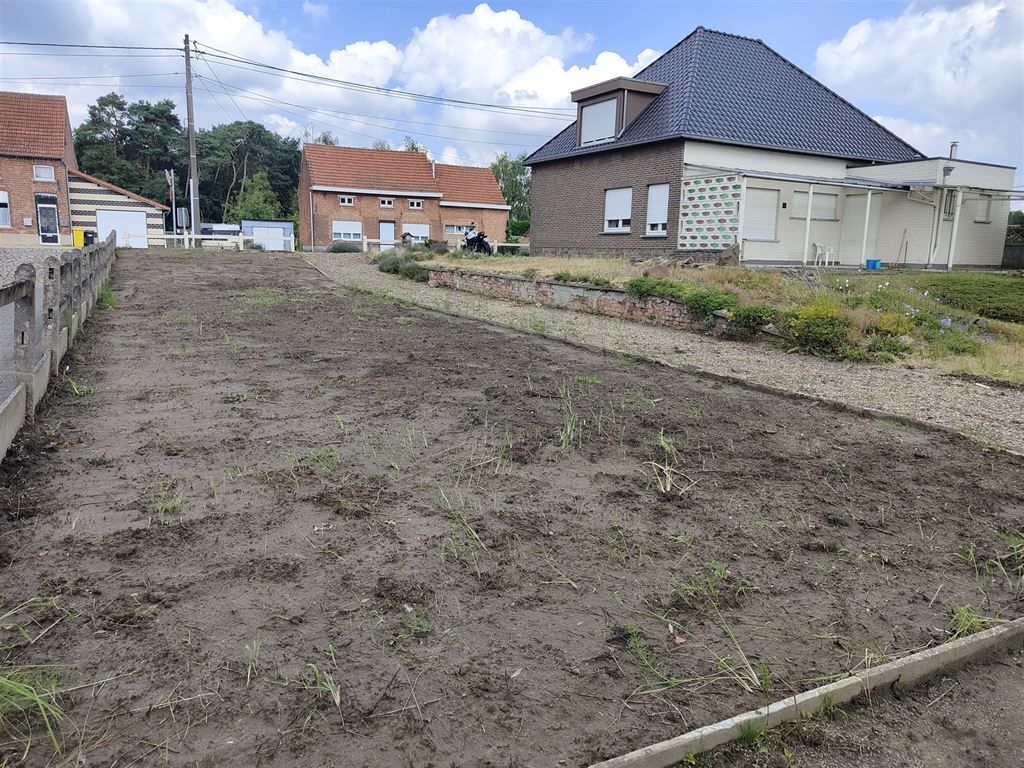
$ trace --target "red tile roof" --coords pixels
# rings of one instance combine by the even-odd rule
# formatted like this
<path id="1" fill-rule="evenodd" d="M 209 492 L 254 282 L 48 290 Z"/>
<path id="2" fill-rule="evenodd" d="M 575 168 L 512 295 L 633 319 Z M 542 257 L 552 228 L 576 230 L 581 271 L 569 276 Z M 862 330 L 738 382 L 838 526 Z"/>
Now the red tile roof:
<path id="1" fill-rule="evenodd" d="M 428 193 L 435 193 L 439 191 L 433 176 L 430 162 L 425 154 L 416 152 L 395 151 L 305 144 L 303 148 L 304 161 L 308 163 L 310 184 L 314 186 L 327 186 L 347 188 Z"/>
<path id="2" fill-rule="evenodd" d="M 70 176 L 83 179 L 84 180 L 112 190 L 143 203 L 147 204 L 165 211 L 169 211 L 170 207 L 152 200 L 80 171 L 71 171 Z"/>
<path id="3" fill-rule="evenodd" d="M 449 165 L 438 163 L 436 167 L 437 182 L 443 195 L 443 201 L 503 205 L 507 205 L 494 175 L 490 168 Z"/>
<path id="4" fill-rule="evenodd" d="M 65 138 L 69 132 L 68 117 L 65 96 L 33 94 L 0 91 L 0 155 L 62 159 L 65 155 Z"/>
<path id="5" fill-rule="evenodd" d="M 305 144 L 303 148 L 303 162 L 307 164 L 309 183 L 314 186 L 432 194 L 442 193 L 442 201 L 501 205 L 506 204 L 490 168 L 483 168 L 437 164 L 436 169 L 425 153 Z"/>

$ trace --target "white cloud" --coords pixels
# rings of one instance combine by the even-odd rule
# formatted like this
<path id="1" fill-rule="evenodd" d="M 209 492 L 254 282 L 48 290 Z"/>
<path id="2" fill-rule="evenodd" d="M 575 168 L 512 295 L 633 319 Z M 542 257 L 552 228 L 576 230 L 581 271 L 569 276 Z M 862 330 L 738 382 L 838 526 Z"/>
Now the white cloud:
<path id="1" fill-rule="evenodd" d="M 347 81 L 477 102 L 552 108 L 569 108 L 569 90 L 621 74 L 628 74 L 649 61 L 654 53 L 646 50 L 635 59 L 609 51 L 587 53 L 593 40 L 570 29 L 546 31 L 514 10 L 497 11 L 485 4 L 458 15 L 439 15 L 411 32 L 405 44 L 384 40 L 351 40 L 323 55 L 307 51 L 283 33 L 242 9 L 240 0 L 178 0 L 172 4 L 141 4 L 127 0 L 80 0 L 52 20 L 48 35 L 55 42 L 120 45 L 180 46 L 187 31 L 203 50 L 215 48 L 286 69 Z M 381 137 L 398 146 L 405 134 L 411 134 L 440 157 L 485 164 L 499 151 L 521 152 L 540 146 L 573 118 L 570 110 L 560 119 L 444 107 L 246 70 L 212 56 L 194 61 L 197 123 L 202 127 L 246 116 L 287 137 L 329 130 L 341 143 L 364 146 Z M 179 115 L 185 117 L 181 74 L 158 77 L 123 77 L 145 73 L 181 71 L 180 58 L 140 58 L 4 57 L 4 77 L 48 78 L 111 74 L 121 77 L 86 85 L 28 82 L 7 86 L 25 90 L 67 94 L 73 125 L 85 119 L 87 106 L 104 93 L 119 89 L 129 100 L 171 98 L 177 102 Z M 5 34 L 14 39 L 36 39 L 39 12 L 32 0 L 5 0 Z M 225 95 L 218 77 L 227 87 L 245 89 L 248 93 L 233 92 L 236 105 Z M 317 15 L 322 4 L 305 0 L 304 14 Z"/>
<path id="2" fill-rule="evenodd" d="M 928 154 L 946 154 L 950 140 L 961 140 L 961 157 L 1019 165 L 1024 161 L 1024 134 L 1020 127 L 1024 119 L 1024 5 L 1014 0 L 1003 2 L 983 0 L 958 7 L 920 7 L 912 4 L 899 17 L 863 20 L 849 28 L 841 39 L 823 43 L 816 52 L 816 72 L 822 80 L 855 103 L 869 104 L 886 126 Z"/>
<path id="3" fill-rule="evenodd" d="M 302 12 L 306 15 L 310 16 L 314 21 L 323 21 L 328 16 L 329 8 L 326 4 L 320 4 L 311 2 L 305 0 L 302 4 Z"/>

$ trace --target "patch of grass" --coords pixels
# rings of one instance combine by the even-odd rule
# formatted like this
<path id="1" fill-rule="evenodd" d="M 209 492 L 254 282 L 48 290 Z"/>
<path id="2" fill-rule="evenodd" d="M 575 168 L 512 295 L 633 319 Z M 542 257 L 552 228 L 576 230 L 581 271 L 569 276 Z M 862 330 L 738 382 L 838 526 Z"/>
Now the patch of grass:
<path id="1" fill-rule="evenodd" d="M 741 306 L 732 311 L 728 324 L 728 331 L 733 337 L 743 339 L 753 338 L 765 326 L 775 322 L 778 312 L 774 307 L 764 303 L 747 306 Z"/>
<path id="2" fill-rule="evenodd" d="M 559 270 L 552 274 L 551 278 L 557 282 L 586 284 L 596 287 L 607 287 L 611 285 L 611 281 L 607 278 L 600 275 L 584 272 L 575 272 L 567 270 Z"/>
<path id="3" fill-rule="evenodd" d="M 531 267 L 526 269 L 521 272 L 521 276 L 530 279 L 534 279 L 538 276 L 539 272 L 536 268 Z"/>
<path id="4" fill-rule="evenodd" d="M 529 320 L 529 329 L 537 333 L 544 334 L 548 333 L 548 328 L 545 322 L 539 318 L 534 317 Z"/>
<path id="5" fill-rule="evenodd" d="M 262 641 L 259 631 L 250 643 L 246 643 L 243 648 L 243 656 L 246 663 L 246 688 L 250 687 L 252 680 L 261 670 L 260 656 L 262 647 Z"/>
<path id="6" fill-rule="evenodd" d="M 76 397 L 84 397 L 93 394 L 94 390 L 93 387 L 87 385 L 79 382 L 67 375 L 66 379 L 69 392 Z"/>
<path id="7" fill-rule="evenodd" d="M 54 729 L 65 716 L 61 708 L 55 703 L 56 691 L 56 682 L 42 667 L 6 664 L 0 664 L 0 729 L 6 735 L 14 736 L 15 742 L 24 742 L 23 757 L 27 757 L 33 742 L 33 720 L 37 718 L 42 721 L 45 730 L 56 753 L 61 751 Z"/>
<path id="8" fill-rule="evenodd" d="M 653 693 L 677 686 L 681 681 L 666 671 L 655 653 L 651 648 L 643 631 L 634 623 L 630 623 L 626 629 L 626 648 L 637 663 L 644 669 L 648 677 L 652 678 L 652 682 L 637 688 L 633 693 Z"/>
<path id="9" fill-rule="evenodd" d="M 946 275 L 919 275 L 915 282 L 945 304 L 988 318 L 1024 324 L 1024 278 L 1017 276 L 998 275 L 966 272 L 954 272 Z"/>
<path id="10" fill-rule="evenodd" d="M 699 611 L 718 610 L 722 604 L 734 604 L 738 598 L 750 591 L 748 585 L 734 578 L 724 564 L 711 560 L 700 570 L 693 574 L 691 578 L 679 584 L 673 592 L 673 602 L 680 606 Z"/>
<path id="11" fill-rule="evenodd" d="M 760 742 L 764 735 L 764 731 L 751 723 L 746 723 L 741 726 L 738 741 L 745 746 L 755 746 Z"/>
<path id="12" fill-rule="evenodd" d="M 999 620 L 981 615 L 973 605 L 966 604 L 955 607 L 952 611 L 949 626 L 949 632 L 954 639 L 964 637 L 981 631 L 986 628 L 1002 622 Z"/>
<path id="13" fill-rule="evenodd" d="M 111 288 L 109 280 L 102 284 L 98 292 L 97 303 L 100 308 L 109 310 L 114 309 L 118 306 L 118 298 Z"/>
<path id="14" fill-rule="evenodd" d="M 294 452 L 285 453 L 285 458 L 293 469 L 303 468 L 322 473 L 330 473 L 340 461 L 340 454 L 335 446 L 325 446 L 313 449 L 302 455 Z"/>
<path id="15" fill-rule="evenodd" d="M 331 673 L 325 670 L 320 669 L 316 664 L 311 663 L 307 663 L 307 668 L 312 672 L 313 676 L 312 684 L 308 686 L 315 694 L 319 698 L 326 698 L 341 712 L 342 693 L 340 684 L 335 681 Z"/>
<path id="16" fill-rule="evenodd" d="M 803 350 L 818 356 L 834 359 L 845 359 L 850 357 L 854 346 L 851 334 L 853 324 L 837 302 L 823 298 L 811 304 L 788 313 L 782 321 L 783 331 L 790 338 Z"/>
<path id="17" fill-rule="evenodd" d="M 156 521 L 160 525 L 170 524 L 172 516 L 180 519 L 183 508 L 184 500 L 181 494 L 177 492 L 178 479 L 171 477 L 163 477 L 146 485 L 143 494 L 143 499 L 147 506 L 150 516 L 150 522 Z"/>
<path id="18" fill-rule="evenodd" d="M 266 308 L 272 308 L 287 302 L 290 296 L 280 289 L 265 287 L 254 287 L 234 294 L 233 298 L 240 302 L 245 309 Z"/>

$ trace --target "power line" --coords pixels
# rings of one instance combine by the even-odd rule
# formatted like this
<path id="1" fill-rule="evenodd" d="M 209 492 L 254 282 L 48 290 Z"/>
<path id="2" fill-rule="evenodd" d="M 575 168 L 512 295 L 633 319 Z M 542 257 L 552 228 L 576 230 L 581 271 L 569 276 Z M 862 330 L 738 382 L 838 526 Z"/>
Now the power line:
<path id="1" fill-rule="evenodd" d="M 159 73 L 118 74 L 105 75 L 85 76 L 81 75 L 69 76 L 14 77 L 0 77 L 0 80 L 9 81 L 27 81 L 48 80 L 52 81 L 59 80 L 83 80 L 106 79 L 116 79 L 146 77 L 155 77 L 174 76 L 181 75 L 181 72 L 163 72 Z M 73 85 L 78 83 L 68 83 Z"/>
<path id="2" fill-rule="evenodd" d="M 180 89 L 181 85 L 157 84 L 147 84 L 129 83 L 121 84 L 86 82 L 53 81 L 37 80 L 33 80 L 29 82 L 24 82 L 14 78 L 0 78 L 0 82 L 4 82 L 12 84 L 69 86 L 90 87 L 97 88 L 116 87 L 117 89 L 126 88 L 161 88 Z"/>
<path id="3" fill-rule="evenodd" d="M 197 50 L 197 58 L 201 57 L 204 62 L 211 73 L 214 76 L 224 92 L 235 106 L 244 121 L 248 121 L 248 119 L 232 95 L 228 92 L 223 83 L 210 64 L 206 56 L 201 54 Z"/>
<path id="4" fill-rule="evenodd" d="M 182 51 L 180 48 L 168 47 L 142 46 L 109 45 L 89 44 L 77 44 L 19 41 L 0 41 L 0 45 L 40 46 L 47 47 L 75 48 L 98 49 L 142 50 Z"/>
<path id="5" fill-rule="evenodd" d="M 247 64 L 274 71 L 330 83 L 349 89 L 374 92 L 393 98 L 402 98 L 461 107 L 478 108 L 539 115 L 544 114 L 561 119 L 557 112 L 574 112 L 574 110 L 563 108 L 528 107 L 513 105 L 504 105 L 470 101 L 397 90 L 337 79 L 319 75 L 314 75 L 259 62 L 224 51 L 204 43 L 203 46 L 224 55 L 208 54 L 214 57 Z"/>
<path id="6" fill-rule="evenodd" d="M 350 121 L 392 132 L 406 132 L 414 136 L 437 138 L 445 140 L 488 145 L 499 143 L 509 146 L 528 148 L 536 147 L 536 143 L 529 144 L 502 142 L 491 140 L 472 139 L 405 129 L 352 118 L 344 113 L 335 112 L 305 105 L 292 103 L 271 97 L 258 94 L 252 95 L 254 92 L 237 89 L 245 92 L 238 94 L 240 98 L 244 98 L 273 106 L 280 111 L 308 119 L 308 115 L 277 107 L 278 104 L 284 104 L 304 110 L 308 113 L 318 114 L 323 113 L 334 115 Z M 322 121 L 312 121 L 338 128 L 354 134 L 370 138 L 378 137 L 335 124 Z M 195 74 L 196 79 L 204 80 L 209 79 Z"/>
<path id="7" fill-rule="evenodd" d="M 462 131 L 530 137 L 539 139 L 544 138 L 549 138 L 549 134 L 539 134 L 524 132 L 505 131 L 493 129 L 463 127 L 458 125 L 436 123 L 425 121 L 416 121 L 386 116 L 373 115 L 315 107 L 282 100 L 274 97 L 227 83 L 227 86 L 240 93 L 254 95 L 266 100 L 315 112 L 341 117 L 350 121 L 368 125 L 372 127 L 380 127 L 392 130 L 398 130 L 393 126 L 365 121 L 356 118 L 366 118 L 418 125 L 422 125 L 435 128 L 449 128 Z M 417 133 L 414 129 L 409 133 Z"/>
<path id="8" fill-rule="evenodd" d="M 93 53 L 71 53 L 49 52 L 9 51 L 0 51 L 0 56 L 55 57 L 75 57 L 98 58 L 128 58 L 132 59 L 147 58 L 181 58 L 180 51 L 177 55 L 168 53 L 162 54 L 115 54 Z"/>

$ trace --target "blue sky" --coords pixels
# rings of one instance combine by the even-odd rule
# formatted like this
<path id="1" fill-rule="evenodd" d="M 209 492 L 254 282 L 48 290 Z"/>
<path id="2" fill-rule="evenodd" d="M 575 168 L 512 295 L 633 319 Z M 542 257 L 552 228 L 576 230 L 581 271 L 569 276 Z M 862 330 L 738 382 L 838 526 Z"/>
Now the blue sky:
<path id="1" fill-rule="evenodd" d="M 616 2 L 516 2 L 485 5 L 468 2 L 332 2 L 328 0 L 172 0 L 156 3 L 121 0 L 48 0 L 48 24 L 39 25 L 39 2 L 8 1 L 0 6 L 5 40 L 180 46 L 185 31 L 203 44 L 290 69 L 444 97 L 558 109 L 570 108 L 569 90 L 637 70 L 699 25 L 759 38 L 927 154 L 945 154 L 950 140 L 961 141 L 961 157 L 1022 167 L 1024 156 L 1024 4 L 1019 0 L 975 0 L 965 3 L 845 2 Z M 397 143 L 410 132 L 440 159 L 483 164 L 501 150 L 526 151 L 553 135 L 565 122 L 425 105 L 292 81 L 232 68 L 212 58 L 197 63 L 196 107 L 200 126 L 246 116 L 288 136 L 331 131 L 341 143 L 366 146 L 379 137 Z M 5 45 L 0 51 L 0 88 L 66 93 L 74 123 L 83 119 L 87 104 L 108 90 L 120 90 L 131 99 L 181 98 L 180 62 L 170 59 L 17 56 Z"/>

